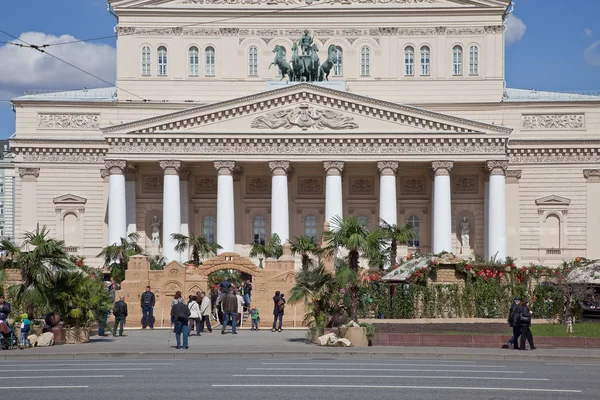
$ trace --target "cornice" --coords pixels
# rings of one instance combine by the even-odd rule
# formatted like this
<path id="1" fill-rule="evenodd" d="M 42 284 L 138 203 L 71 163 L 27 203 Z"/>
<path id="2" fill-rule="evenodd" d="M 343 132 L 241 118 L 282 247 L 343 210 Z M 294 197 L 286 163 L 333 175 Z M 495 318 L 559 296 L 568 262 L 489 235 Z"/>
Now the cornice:
<path id="1" fill-rule="evenodd" d="M 580 139 L 567 139 L 569 140 L 561 139 L 552 140 L 544 139 L 539 140 L 537 139 L 510 139 L 508 142 L 509 149 L 512 146 L 546 146 L 551 145 L 558 146 L 580 146 L 584 145 L 593 146 L 600 146 L 600 140 Z"/>

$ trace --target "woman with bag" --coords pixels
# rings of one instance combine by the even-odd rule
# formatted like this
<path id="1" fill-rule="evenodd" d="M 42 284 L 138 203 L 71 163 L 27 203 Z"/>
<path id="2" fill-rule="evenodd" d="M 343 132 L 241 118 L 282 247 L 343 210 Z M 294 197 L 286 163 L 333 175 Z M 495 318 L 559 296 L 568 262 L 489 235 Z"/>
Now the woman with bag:
<path id="1" fill-rule="evenodd" d="M 533 337 L 530 329 L 532 318 L 532 314 L 529 309 L 528 304 L 528 299 L 524 299 L 521 303 L 517 316 L 516 322 L 521 329 L 520 344 L 520 350 L 526 350 L 526 340 L 528 341 L 530 346 L 530 350 L 535 350 L 536 348 L 533 342 Z"/>

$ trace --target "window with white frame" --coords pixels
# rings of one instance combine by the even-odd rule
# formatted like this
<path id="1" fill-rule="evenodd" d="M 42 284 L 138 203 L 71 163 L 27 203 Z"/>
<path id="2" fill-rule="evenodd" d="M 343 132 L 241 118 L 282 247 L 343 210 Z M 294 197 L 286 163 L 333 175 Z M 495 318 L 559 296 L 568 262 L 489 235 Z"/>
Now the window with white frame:
<path id="1" fill-rule="evenodd" d="M 211 46 L 205 48 L 205 75 L 208 76 L 215 76 L 215 49 Z"/>
<path id="2" fill-rule="evenodd" d="M 453 75 L 458 76 L 463 75 L 463 50 L 461 46 L 458 45 L 453 47 Z"/>
<path id="3" fill-rule="evenodd" d="M 360 55 L 360 68 L 361 76 L 369 76 L 370 74 L 370 49 L 368 46 L 364 46 L 361 48 Z"/>
<path id="4" fill-rule="evenodd" d="M 151 51 L 149 46 L 144 46 L 142 49 L 142 76 L 150 76 L 151 74 Z"/>
<path id="5" fill-rule="evenodd" d="M 317 217 L 313 215 L 309 215 L 305 217 L 304 226 L 304 235 L 307 237 L 311 237 L 316 239 L 317 231 Z"/>
<path id="6" fill-rule="evenodd" d="M 336 46 L 336 63 L 335 63 L 333 68 L 334 76 L 343 76 L 343 51 L 341 47 L 340 46 Z"/>
<path id="7" fill-rule="evenodd" d="M 421 57 L 420 63 L 421 69 L 421 76 L 429 76 L 431 72 L 431 52 L 429 47 L 427 46 L 423 46 L 420 51 Z"/>
<path id="8" fill-rule="evenodd" d="M 408 224 L 411 225 L 414 231 L 414 238 L 408 241 L 408 246 L 411 247 L 419 247 L 419 238 L 420 234 L 419 227 L 420 222 L 418 217 L 414 215 L 411 215 L 408 219 Z"/>
<path id="9" fill-rule="evenodd" d="M 265 245 L 266 241 L 266 218 L 260 215 L 254 217 L 253 222 L 253 242 L 260 244 Z"/>
<path id="10" fill-rule="evenodd" d="M 215 243 L 215 220 L 214 216 L 204 216 L 202 222 L 202 235 L 206 241 L 207 240 L 210 244 Z"/>
<path id="11" fill-rule="evenodd" d="M 199 51 L 198 47 L 194 46 L 193 46 L 189 48 L 189 75 L 192 76 L 199 76 Z"/>
<path id="12" fill-rule="evenodd" d="M 411 46 L 407 46 L 404 51 L 405 61 L 405 71 L 404 71 L 406 76 L 413 76 L 414 74 L 414 48 Z"/>
<path id="13" fill-rule="evenodd" d="M 162 46 L 158 48 L 158 75 L 161 76 L 166 76 L 168 71 L 167 70 L 167 48 L 164 46 Z"/>
<path id="14" fill-rule="evenodd" d="M 258 74 L 258 50 L 256 46 L 252 46 L 249 48 L 248 55 L 248 75 L 251 76 L 257 76 Z"/>
<path id="15" fill-rule="evenodd" d="M 368 217 L 366 216 L 358 216 L 356 217 L 358 221 L 358 222 L 365 226 L 365 228 L 368 224 Z"/>
<path id="16" fill-rule="evenodd" d="M 479 74 L 479 47 L 475 45 L 471 45 L 473 46 L 470 46 L 469 55 L 469 75 L 474 76 L 480 75 Z"/>

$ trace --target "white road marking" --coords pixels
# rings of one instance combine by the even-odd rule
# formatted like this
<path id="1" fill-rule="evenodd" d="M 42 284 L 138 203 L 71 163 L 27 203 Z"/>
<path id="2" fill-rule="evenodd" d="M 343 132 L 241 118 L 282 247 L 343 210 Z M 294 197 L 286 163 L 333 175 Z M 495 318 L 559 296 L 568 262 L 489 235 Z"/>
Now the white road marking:
<path id="1" fill-rule="evenodd" d="M 548 381 L 551 379 L 543 378 L 527 378 L 505 377 L 483 377 L 479 376 L 475 377 L 465 376 L 424 376 L 416 375 L 412 376 L 406 375 L 401 376 L 367 375 L 276 375 L 268 374 L 270 375 L 252 374 L 238 374 L 231 377 L 289 377 L 312 378 L 412 378 L 435 379 L 451 379 L 474 380 L 499 380 L 522 381 Z"/>
<path id="2" fill-rule="evenodd" d="M 32 389 L 74 389 L 89 388 L 89 386 L 34 386 L 12 387 L 8 387 L 0 386 L 0 390 L 12 390 L 27 389 L 25 390 Z"/>
<path id="3" fill-rule="evenodd" d="M 342 358 L 328 359 L 294 358 L 283 358 L 275 356 L 273 358 L 265 359 L 259 359 L 259 361 L 276 361 L 280 360 L 293 361 L 297 360 L 300 361 L 312 361 L 316 363 L 323 361 L 337 361 L 342 362 L 346 359 Z M 432 362 L 439 361 L 439 359 L 422 358 L 416 359 L 405 358 L 401 357 L 385 359 L 388 361 L 393 361 L 393 360 L 405 362 Z M 444 359 L 444 361 L 449 362 L 460 364 L 476 364 L 478 361 L 459 361 L 447 359 Z M 367 358 L 356 358 L 352 357 L 349 361 L 373 361 L 373 359 Z"/>
<path id="4" fill-rule="evenodd" d="M 579 390 L 540 389 L 522 388 L 503 388 L 481 387 L 467 387 L 469 386 L 459 387 L 429 386 L 415 386 L 385 385 L 381 386 L 373 385 L 298 385 L 292 384 L 290 385 L 278 384 L 213 384 L 212 387 L 230 387 L 241 388 L 245 387 L 266 388 L 327 388 L 346 389 L 353 388 L 384 389 L 410 389 L 433 390 L 452 390 L 475 391 L 496 391 L 519 392 L 541 392 L 564 393 L 583 393 Z"/>
<path id="5" fill-rule="evenodd" d="M 455 369 L 450 370 L 446 369 L 438 370 L 440 369 L 393 369 L 379 368 L 375 369 L 355 368 L 344 368 L 343 371 L 375 371 L 373 372 L 382 371 L 388 371 L 411 372 L 455 372 Z M 249 370 L 273 370 L 280 371 L 284 370 L 289 371 L 313 371 L 317 370 L 326 371 L 330 371 L 332 368 L 280 368 L 258 367 L 253 367 L 245 369 Z M 463 370 L 460 372 L 467 373 L 488 373 L 511 374 L 523 374 L 523 371 L 501 371 L 495 370 L 491 371 L 487 370 Z"/>
<path id="6" fill-rule="evenodd" d="M 63 376 L 58 375 L 54 376 L 0 376 L 0 380 L 7 379 L 50 379 L 67 378 L 71 379 L 76 378 L 123 378 L 125 375 L 98 375 L 76 376 Z"/>
<path id="7" fill-rule="evenodd" d="M 320 362 L 316 363 L 278 363 L 280 362 L 264 363 L 264 362 L 260 365 L 330 365 L 337 366 L 335 365 L 344 366 L 405 366 L 428 367 L 465 367 L 464 363 L 463 365 L 454 364 L 425 364 L 405 363 L 401 364 L 393 363 L 395 364 L 383 363 L 356 363 L 352 362 L 346 363 L 324 363 Z M 477 367 L 482 368 L 506 368 L 506 366 L 488 365 L 476 365 Z M 470 367 L 475 367 L 475 365 L 470 365 Z"/>
<path id="8" fill-rule="evenodd" d="M 54 372 L 61 371 L 102 371 L 106 372 L 116 371 L 150 371 L 154 369 L 150 368 L 114 368 L 110 367 L 112 368 L 108 368 L 109 371 L 105 368 L 87 368 L 83 369 L 81 368 L 73 369 L 69 368 L 67 369 L 59 368 L 53 369 Z M 26 369 L 28 370 L 23 370 L 23 372 L 47 372 L 49 369 Z"/>
<path id="9" fill-rule="evenodd" d="M 136 363 L 111 363 L 106 362 L 102 363 L 91 363 L 87 364 L 75 363 L 53 364 L 41 364 L 37 363 L 27 364 L 4 364 L 10 367 L 32 367 L 30 366 L 42 367 L 79 366 L 107 366 L 111 367 L 114 366 L 141 365 L 145 366 L 152 365 L 174 365 L 171 363 L 146 363 L 142 362 Z M 7 370 L 11 368 L 0 368 L 0 370 Z"/>
<path id="10" fill-rule="evenodd" d="M 546 363 L 546 365 L 565 366 L 592 366 L 596 367 L 600 366 L 600 363 L 592 364 L 582 364 L 564 363 Z"/>

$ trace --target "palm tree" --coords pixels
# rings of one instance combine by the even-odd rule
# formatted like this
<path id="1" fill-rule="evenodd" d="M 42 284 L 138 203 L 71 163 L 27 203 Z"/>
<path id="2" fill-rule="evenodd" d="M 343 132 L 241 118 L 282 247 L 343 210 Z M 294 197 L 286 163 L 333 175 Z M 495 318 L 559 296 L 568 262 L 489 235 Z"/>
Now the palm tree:
<path id="1" fill-rule="evenodd" d="M 196 235 L 192 232 L 189 237 L 182 234 L 172 234 L 170 239 L 176 242 L 175 249 L 177 252 L 181 253 L 191 248 L 192 259 L 190 261 L 197 267 L 201 264 L 201 260 L 213 257 L 217 254 L 218 249 L 222 249 L 222 247 L 216 243 L 212 243 L 204 237 L 200 235 Z"/>
<path id="2" fill-rule="evenodd" d="M 119 243 L 112 244 L 104 248 L 96 257 L 103 257 L 105 261 L 105 265 L 109 266 L 111 271 L 111 275 L 116 281 L 120 282 L 124 280 L 128 262 L 130 257 L 137 254 L 143 254 L 144 250 L 137 242 L 141 236 L 137 233 L 131 233 L 125 238 L 121 238 Z"/>
<path id="3" fill-rule="evenodd" d="M 150 270 L 163 270 L 167 263 L 167 261 L 165 257 L 159 255 L 156 255 L 152 256 L 147 256 L 148 261 L 150 264 Z"/>
<path id="4" fill-rule="evenodd" d="M 318 256 L 322 253 L 320 247 L 316 242 L 314 237 L 301 236 L 289 241 L 291 253 L 294 257 L 297 253 L 301 255 L 302 265 L 302 269 L 305 271 L 313 266 L 313 261 L 310 256 Z"/>
<path id="5" fill-rule="evenodd" d="M 338 215 L 332 219 L 332 229 L 323 233 L 324 240 L 329 244 L 324 251 L 327 257 L 333 257 L 341 247 L 348 252 L 347 259 L 349 269 L 353 272 L 355 276 L 358 276 L 360 258 L 375 258 L 382 250 L 382 245 L 381 232 L 377 230 L 371 232 L 366 227 L 357 217 L 351 217 L 343 220 Z M 351 295 L 351 318 L 357 322 L 359 282 L 355 279 L 348 284 Z"/>
<path id="6" fill-rule="evenodd" d="M 0 251 L 7 255 L 4 267 L 10 266 L 20 270 L 21 282 L 10 287 L 9 291 L 15 302 L 24 306 L 31 315 L 35 307 L 42 307 L 51 306 L 51 294 L 54 281 L 61 272 L 72 271 L 75 267 L 64 248 L 65 242 L 48 237 L 50 232 L 44 225 L 41 229 L 38 225 L 35 231 L 24 233 L 22 244 L 19 246 L 5 239 L 0 242 Z"/>
<path id="7" fill-rule="evenodd" d="M 263 268 L 262 260 L 267 258 L 271 258 L 278 259 L 283 253 L 283 248 L 279 237 L 277 234 L 273 234 L 270 239 L 266 246 L 259 242 L 254 242 L 250 251 L 249 256 L 252 257 L 259 257 L 259 267 Z"/>
<path id="8" fill-rule="evenodd" d="M 395 224 L 390 224 L 381 219 L 380 229 L 382 238 L 390 243 L 390 264 L 393 265 L 397 264 L 397 245 L 407 244 L 411 240 L 415 238 L 415 232 L 414 227 L 410 224 L 399 226 Z"/>

